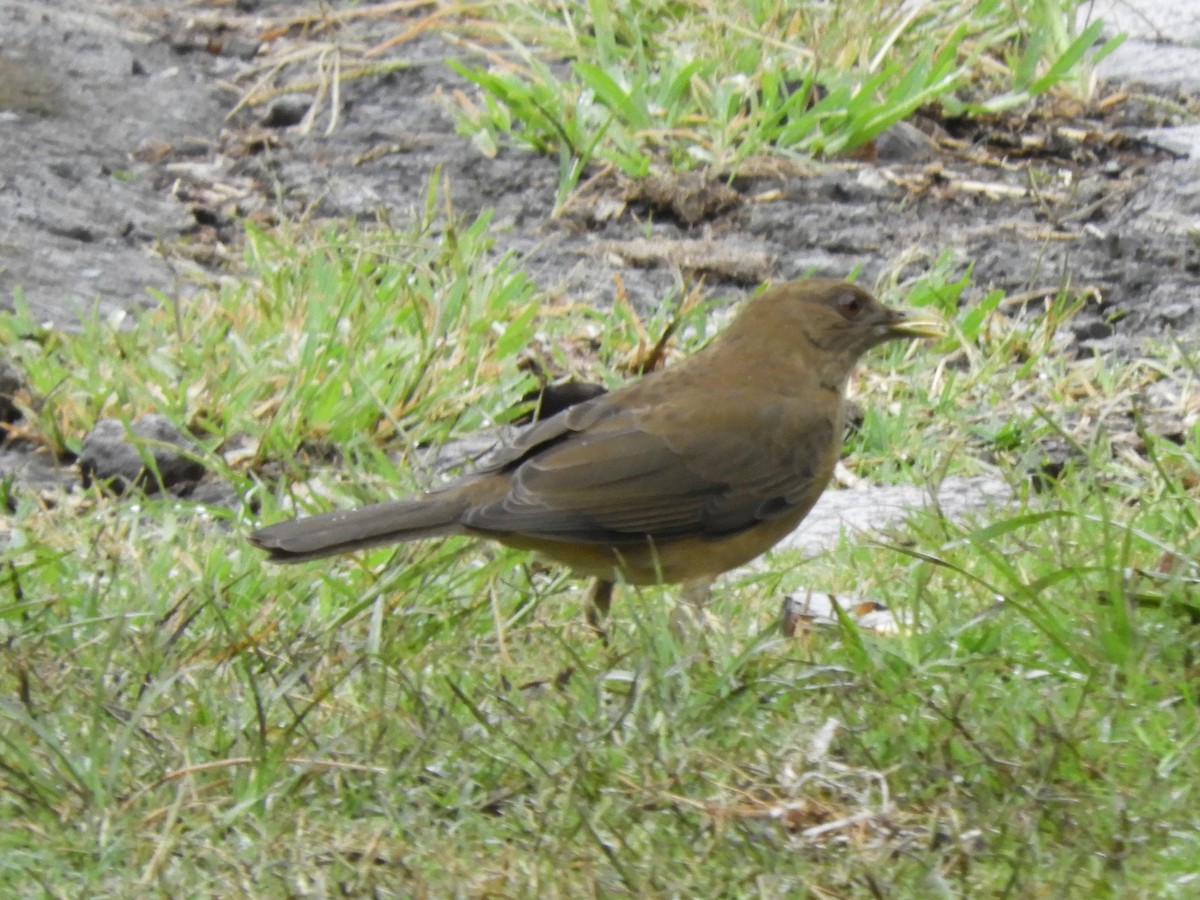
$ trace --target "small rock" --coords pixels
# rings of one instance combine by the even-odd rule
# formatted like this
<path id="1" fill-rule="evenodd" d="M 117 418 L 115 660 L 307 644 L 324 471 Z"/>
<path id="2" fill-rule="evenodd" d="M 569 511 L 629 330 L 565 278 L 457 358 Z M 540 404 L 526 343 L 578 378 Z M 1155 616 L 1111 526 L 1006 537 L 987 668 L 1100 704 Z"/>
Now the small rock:
<path id="1" fill-rule="evenodd" d="M 240 495 L 230 482 L 212 477 L 205 477 L 186 494 L 186 499 L 190 502 L 209 506 L 236 509 L 241 505 L 242 499 Z"/>
<path id="2" fill-rule="evenodd" d="M 163 415 L 151 414 L 137 418 L 127 431 L 124 423 L 115 419 L 102 419 L 84 440 L 78 462 L 84 486 L 90 486 L 93 481 L 104 482 L 116 492 L 123 492 L 133 485 L 153 493 L 199 479 L 204 473 L 203 465 L 184 454 L 201 452 L 199 446 L 180 432 Z M 139 448 L 153 459 L 157 473 L 146 471 Z"/>
<path id="3" fill-rule="evenodd" d="M 169 142 L 155 139 L 148 139 L 139 143 L 132 152 L 133 159 L 151 164 L 159 164 L 168 157 L 174 149 L 173 145 Z"/>
<path id="4" fill-rule="evenodd" d="M 855 177 L 856 184 L 872 193 L 879 195 L 887 195 L 891 190 L 891 185 L 877 170 L 870 168 L 863 168 L 858 171 Z"/>
<path id="5" fill-rule="evenodd" d="M 16 396 L 24 387 L 24 380 L 19 370 L 6 360 L 0 360 L 0 422 L 7 423 L 14 422 L 22 418 L 22 413 L 15 401 Z"/>
<path id="6" fill-rule="evenodd" d="M 234 34 L 225 36 L 222 43 L 221 55 L 242 60 L 252 60 L 258 53 L 261 45 L 257 37 L 251 36 Z"/>
<path id="7" fill-rule="evenodd" d="M 1194 159 L 1200 156 L 1200 126 L 1187 125 L 1181 126 L 1143 130 L 1136 134 L 1140 139 L 1153 146 L 1166 151 L 1178 157 L 1189 157 Z"/>
<path id="8" fill-rule="evenodd" d="M 1115 332 L 1115 326 L 1110 322 L 1095 319 L 1078 324 L 1073 330 L 1076 340 L 1080 342 L 1094 340 L 1100 340 L 1112 337 Z"/>
<path id="9" fill-rule="evenodd" d="M 0 483 L 7 484 L 7 493 L 11 498 L 17 491 L 30 490 L 38 494 L 42 503 L 50 504 L 54 502 L 51 498 L 64 490 L 68 490 L 74 486 L 75 479 L 70 469 L 60 465 L 48 448 L 36 446 L 32 451 L 27 443 L 22 445 L 0 447 Z M 0 489 L 0 498 L 6 492 Z"/>
<path id="10" fill-rule="evenodd" d="M 1157 312 L 1157 318 L 1165 325 L 1173 327 L 1180 327 L 1184 325 L 1194 312 L 1195 307 L 1190 302 L 1178 301 L 1166 305 Z"/>
<path id="11" fill-rule="evenodd" d="M 293 93 L 282 95 L 275 99 L 269 106 L 261 121 L 262 126 L 269 128 L 283 128 L 293 126 L 301 122 L 307 114 L 313 102 L 311 97 L 306 94 Z"/>
<path id="12" fill-rule="evenodd" d="M 901 121 L 889 127 L 875 138 L 875 153 L 877 161 L 894 163 L 901 162 L 920 162 L 933 156 L 934 142 L 918 128 L 910 123 Z"/>

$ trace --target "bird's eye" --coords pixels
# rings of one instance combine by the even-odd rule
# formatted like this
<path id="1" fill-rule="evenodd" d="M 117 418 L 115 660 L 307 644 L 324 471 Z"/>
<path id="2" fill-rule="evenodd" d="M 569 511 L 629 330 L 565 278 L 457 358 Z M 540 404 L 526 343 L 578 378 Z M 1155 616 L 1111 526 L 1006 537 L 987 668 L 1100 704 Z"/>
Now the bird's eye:
<path id="1" fill-rule="evenodd" d="M 838 299 L 838 308 L 842 315 L 847 319 L 852 320 L 858 317 L 864 311 L 866 304 L 864 298 L 860 295 L 853 293 L 844 293 Z"/>

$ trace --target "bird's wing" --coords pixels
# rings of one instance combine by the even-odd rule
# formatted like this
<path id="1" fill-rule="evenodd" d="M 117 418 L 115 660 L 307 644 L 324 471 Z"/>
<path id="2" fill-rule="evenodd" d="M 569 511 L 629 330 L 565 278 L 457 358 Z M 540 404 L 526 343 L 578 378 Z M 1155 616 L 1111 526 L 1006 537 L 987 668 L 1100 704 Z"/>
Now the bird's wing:
<path id="1" fill-rule="evenodd" d="M 518 441 L 491 461 L 491 471 L 508 471 L 510 488 L 502 498 L 468 508 L 461 521 L 470 528 L 493 533 L 515 533 L 555 540 L 601 543 L 643 542 L 648 535 L 661 540 L 687 536 L 720 538 L 811 505 L 824 486 L 840 441 L 832 417 L 799 410 L 785 403 L 739 402 L 737 395 L 725 394 L 719 408 L 682 411 L 660 406 L 641 409 L 614 404 L 602 396 L 527 429 Z"/>

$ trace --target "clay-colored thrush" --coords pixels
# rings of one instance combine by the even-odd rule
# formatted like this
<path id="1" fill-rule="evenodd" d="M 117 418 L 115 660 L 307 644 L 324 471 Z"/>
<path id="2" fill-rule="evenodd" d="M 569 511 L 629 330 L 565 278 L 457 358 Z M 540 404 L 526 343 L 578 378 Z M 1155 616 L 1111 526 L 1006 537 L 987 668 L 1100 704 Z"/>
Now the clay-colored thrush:
<path id="1" fill-rule="evenodd" d="M 588 613 L 594 624 L 608 609 L 614 580 L 637 584 L 707 581 L 762 554 L 795 528 L 812 507 L 831 477 L 842 443 L 844 390 L 856 361 L 868 349 L 891 339 L 940 336 L 946 329 L 933 314 L 889 309 L 857 286 L 835 280 L 807 280 L 779 285 L 752 298 L 710 345 L 689 358 L 531 425 L 475 472 L 421 496 L 283 522 L 254 532 L 249 539 L 281 562 L 301 561 L 379 544 L 455 534 L 489 538 L 515 548 L 536 551 L 598 581 Z"/>

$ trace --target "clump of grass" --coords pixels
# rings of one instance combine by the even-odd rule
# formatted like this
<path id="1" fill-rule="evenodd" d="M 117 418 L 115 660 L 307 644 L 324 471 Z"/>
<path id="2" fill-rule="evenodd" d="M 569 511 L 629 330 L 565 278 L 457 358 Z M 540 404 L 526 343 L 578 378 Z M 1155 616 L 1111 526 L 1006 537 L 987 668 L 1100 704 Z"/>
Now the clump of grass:
<path id="1" fill-rule="evenodd" d="M 940 106 L 951 116 L 1008 111 L 1052 90 L 1087 92 L 1087 64 L 1115 48 L 1116 40 L 1096 49 L 1101 22 L 1076 29 L 1076 5 L 1055 0 L 1020 5 L 995 1 L 982 3 L 736 4 L 624 5 L 597 0 L 584 4 L 497 4 L 483 33 L 501 39 L 507 50 L 489 53 L 489 67 L 453 62 L 454 69 L 481 88 L 476 100 L 461 95 L 461 128 L 488 154 L 504 140 L 559 156 L 564 196 L 592 160 L 607 162 L 636 178 L 658 163 L 682 169 L 705 164 L 729 172 L 750 156 L 764 152 L 829 157 L 859 147 L 920 108 Z"/>

